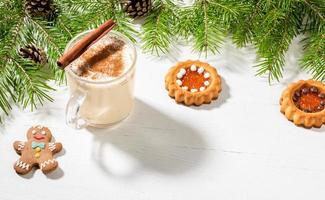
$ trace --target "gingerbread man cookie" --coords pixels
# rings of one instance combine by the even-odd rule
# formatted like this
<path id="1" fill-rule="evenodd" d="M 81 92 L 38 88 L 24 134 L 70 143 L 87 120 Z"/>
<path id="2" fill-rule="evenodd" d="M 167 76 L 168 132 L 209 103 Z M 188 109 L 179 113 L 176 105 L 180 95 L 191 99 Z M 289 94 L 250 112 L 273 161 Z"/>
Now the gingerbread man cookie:
<path id="1" fill-rule="evenodd" d="M 53 157 L 54 154 L 60 152 L 62 149 L 62 143 L 55 143 L 51 142 L 52 136 L 51 131 L 47 127 L 39 126 L 34 126 L 30 128 L 27 132 L 27 137 L 28 141 L 26 142 L 19 141 L 15 141 L 13 145 L 17 153 L 21 156 L 19 160 L 14 164 L 15 171 L 19 174 L 26 174 L 31 171 L 34 166 L 40 168 L 43 173 L 48 173 L 54 170 L 58 167 L 58 163 Z"/>

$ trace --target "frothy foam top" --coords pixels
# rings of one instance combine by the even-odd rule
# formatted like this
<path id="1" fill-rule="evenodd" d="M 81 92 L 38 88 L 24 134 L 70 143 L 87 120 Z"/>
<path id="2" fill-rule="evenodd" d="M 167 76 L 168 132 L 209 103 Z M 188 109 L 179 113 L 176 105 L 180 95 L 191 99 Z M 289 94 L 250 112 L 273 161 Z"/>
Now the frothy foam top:
<path id="1" fill-rule="evenodd" d="M 120 76 L 130 68 L 132 64 L 132 55 L 130 49 L 125 42 L 115 36 L 110 35 L 106 35 L 95 43 L 78 58 L 74 61 L 69 66 L 74 73 L 79 76 L 85 79 L 92 80 L 111 80 L 116 78 Z"/>

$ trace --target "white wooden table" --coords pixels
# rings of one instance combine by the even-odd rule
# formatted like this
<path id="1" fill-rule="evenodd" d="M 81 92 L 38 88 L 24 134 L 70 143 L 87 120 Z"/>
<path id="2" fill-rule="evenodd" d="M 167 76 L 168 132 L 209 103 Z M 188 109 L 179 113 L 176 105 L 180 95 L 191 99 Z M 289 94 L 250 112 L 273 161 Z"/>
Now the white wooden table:
<path id="1" fill-rule="evenodd" d="M 222 77 L 223 90 L 219 99 L 211 104 L 199 107 L 189 107 L 178 105 L 167 94 L 164 87 L 164 76 L 168 69 L 178 60 L 197 59 L 198 55 L 191 53 L 188 47 L 180 48 L 180 52 L 168 57 L 157 58 L 139 53 L 136 77 L 135 98 L 135 108 L 131 116 L 117 127 L 102 130 L 86 129 L 78 131 L 65 126 L 64 114 L 65 106 L 68 99 L 68 91 L 66 87 L 59 87 L 53 94 L 55 103 L 47 103 L 35 112 L 23 111 L 15 108 L 11 116 L 1 128 L 0 141 L 0 200 L 50 199 L 71 200 L 110 199 L 115 200 L 244 200 L 293 200 L 323 200 L 325 196 L 325 127 L 318 129 L 306 129 L 297 127 L 290 122 L 280 113 L 278 102 L 282 91 L 289 82 L 311 77 L 303 73 L 298 74 L 297 60 L 301 55 L 301 47 L 295 42 L 290 49 L 287 57 L 288 61 L 286 75 L 281 81 L 270 86 L 265 78 L 255 77 L 255 70 L 251 66 L 256 62 L 253 48 L 237 49 L 229 42 L 224 45 L 219 55 L 211 56 L 204 60 L 217 67 Z M 57 140 L 64 144 L 64 152 L 56 156 L 61 168 L 46 177 L 39 169 L 26 176 L 18 176 L 11 167 L 18 157 L 12 147 L 13 140 L 25 140 L 27 128 L 35 124 L 42 124 L 49 127 Z"/>

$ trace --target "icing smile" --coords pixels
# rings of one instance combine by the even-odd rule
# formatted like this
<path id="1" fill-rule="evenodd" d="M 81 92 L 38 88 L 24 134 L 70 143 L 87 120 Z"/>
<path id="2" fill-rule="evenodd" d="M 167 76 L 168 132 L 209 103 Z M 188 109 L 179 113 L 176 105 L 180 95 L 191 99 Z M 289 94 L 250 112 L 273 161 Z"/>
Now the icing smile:
<path id="1" fill-rule="evenodd" d="M 39 134 L 35 134 L 33 137 L 37 140 L 41 140 L 45 138 L 43 135 Z"/>

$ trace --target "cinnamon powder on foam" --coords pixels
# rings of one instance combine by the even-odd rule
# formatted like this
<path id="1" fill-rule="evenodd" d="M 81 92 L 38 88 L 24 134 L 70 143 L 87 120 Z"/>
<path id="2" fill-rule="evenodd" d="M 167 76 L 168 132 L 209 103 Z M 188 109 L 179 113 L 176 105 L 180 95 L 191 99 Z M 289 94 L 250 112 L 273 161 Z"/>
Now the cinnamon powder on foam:
<path id="1" fill-rule="evenodd" d="M 111 36 L 106 36 L 108 37 L 104 37 L 95 44 L 79 57 L 81 62 L 77 62 L 78 68 L 78 75 L 84 77 L 89 77 L 92 79 L 101 79 L 96 75 L 105 75 L 111 77 L 116 77 L 120 76 L 123 72 L 125 67 L 125 64 L 123 60 L 123 51 L 125 44 L 125 42 L 116 38 Z"/>

